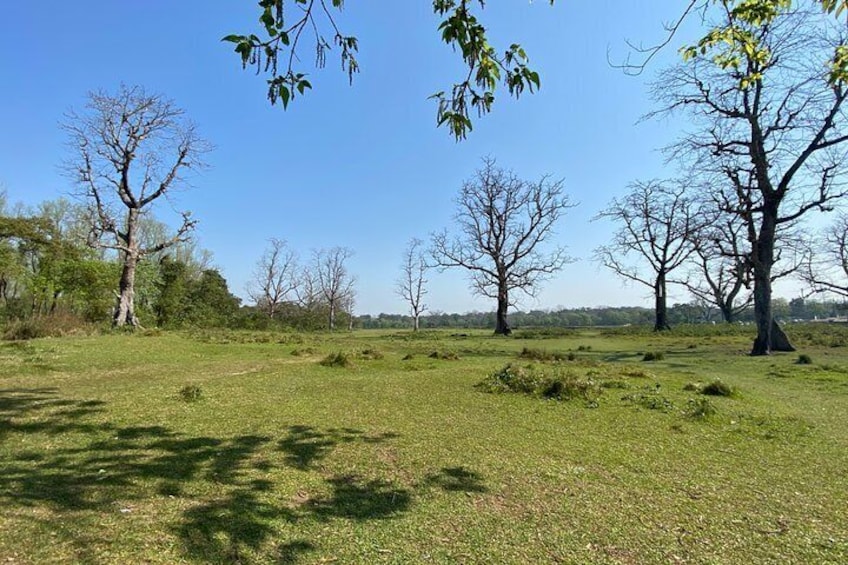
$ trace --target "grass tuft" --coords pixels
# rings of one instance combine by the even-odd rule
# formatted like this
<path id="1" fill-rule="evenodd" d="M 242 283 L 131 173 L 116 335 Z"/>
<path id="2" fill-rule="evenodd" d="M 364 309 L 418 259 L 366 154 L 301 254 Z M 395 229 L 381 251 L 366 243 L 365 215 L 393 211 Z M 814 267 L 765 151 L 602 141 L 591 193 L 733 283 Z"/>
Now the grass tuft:
<path id="1" fill-rule="evenodd" d="M 718 412 L 714 404 L 707 398 L 701 397 L 699 398 L 692 398 L 687 401 L 687 407 L 684 413 L 687 416 L 694 419 L 704 419 L 714 415 Z"/>
<path id="2" fill-rule="evenodd" d="M 730 397 L 736 395 L 736 389 L 720 379 L 716 379 L 701 388 L 700 393 L 704 395 Z"/>
<path id="3" fill-rule="evenodd" d="M 813 363 L 811 356 L 808 354 L 800 354 L 797 359 L 796 363 L 802 365 L 809 365 Z"/>
<path id="4" fill-rule="evenodd" d="M 666 412 L 673 410 L 674 406 L 673 402 L 659 393 L 659 384 L 654 387 L 650 387 L 641 392 L 634 393 L 623 396 L 622 400 L 633 405 L 652 410 L 656 410 Z"/>
<path id="5" fill-rule="evenodd" d="M 568 356 L 562 353 L 556 352 L 552 352 L 541 349 L 524 347 L 519 353 L 517 357 L 524 359 L 545 362 L 562 361 L 569 357 L 569 361 L 574 359 L 574 354 L 569 352 Z"/>
<path id="6" fill-rule="evenodd" d="M 589 377 L 582 377 L 558 367 L 549 365 L 541 367 L 531 366 L 522 367 L 511 364 L 507 364 L 476 385 L 478 389 L 493 393 L 511 392 L 532 395 L 548 399 L 563 401 L 574 399 L 581 399 L 595 405 L 602 392 L 600 385 Z"/>
<path id="7" fill-rule="evenodd" d="M 361 350 L 358 355 L 359 359 L 370 360 L 379 360 L 384 358 L 384 354 L 379 350 L 373 347 L 369 347 Z"/>
<path id="8" fill-rule="evenodd" d="M 643 354 L 642 360 L 646 362 L 660 361 L 664 360 L 665 356 L 664 352 L 656 352 L 648 351 Z"/>
<path id="9" fill-rule="evenodd" d="M 428 356 L 429 358 L 443 360 L 450 360 L 455 361 L 461 359 L 457 353 L 451 351 L 447 351 L 433 350 Z"/>
<path id="10" fill-rule="evenodd" d="M 179 389 L 179 395 L 182 400 L 186 402 L 194 402 L 200 400 L 202 397 L 202 390 L 200 386 L 192 384 L 188 384 Z"/>
<path id="11" fill-rule="evenodd" d="M 340 351 L 341 352 L 331 353 L 319 362 L 320 365 L 328 367 L 345 368 L 351 367 L 353 363 L 348 354 Z"/>

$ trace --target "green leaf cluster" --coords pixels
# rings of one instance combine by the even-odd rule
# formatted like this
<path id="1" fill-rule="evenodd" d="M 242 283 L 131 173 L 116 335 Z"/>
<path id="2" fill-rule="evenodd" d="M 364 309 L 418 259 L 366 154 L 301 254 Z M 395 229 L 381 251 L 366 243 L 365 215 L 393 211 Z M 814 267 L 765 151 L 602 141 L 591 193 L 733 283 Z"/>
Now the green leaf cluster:
<path id="1" fill-rule="evenodd" d="M 359 46 L 357 37 L 341 34 L 329 6 L 340 11 L 344 6 L 343 0 L 322 1 L 304 0 L 288 0 L 288 6 L 294 5 L 295 17 L 289 19 L 286 0 L 259 0 L 259 21 L 262 38 L 254 34 L 229 34 L 221 41 L 233 43 L 244 68 L 250 65 L 268 75 L 268 98 L 272 105 L 280 102 L 284 109 L 298 95 L 313 87 L 305 73 L 294 67 L 299 62 L 298 47 L 303 36 L 311 37 L 315 47 L 315 68 L 325 66 L 327 50 L 338 48 L 342 69 L 348 74 L 350 82 L 360 69 L 356 56 Z M 429 97 L 437 101 L 437 124 L 448 128 L 451 135 L 458 140 L 463 139 L 474 127 L 469 113 L 475 110 L 480 117 L 492 110 L 498 85 L 503 84 L 511 95 L 518 97 L 526 90 L 533 92 L 541 86 L 539 74 L 528 66 L 529 59 L 521 45 L 513 44 L 500 54 L 489 42 L 486 29 L 471 8 L 477 4 L 481 10 L 485 7 L 485 0 L 432 0 L 433 13 L 445 18 L 438 28 L 443 41 L 459 51 L 467 69 L 466 77 L 452 86 L 449 94 L 442 90 Z M 552 6 L 555 0 L 548 0 Z"/>
<path id="2" fill-rule="evenodd" d="M 697 57 L 706 57 L 721 69 L 732 69 L 740 72 L 739 88 L 745 90 L 763 79 L 761 70 L 769 64 L 772 58 L 771 50 L 762 43 L 760 31 L 768 27 L 781 15 L 794 9 L 796 3 L 791 0 L 711 0 L 710 4 L 719 4 L 723 12 L 728 16 L 725 24 L 711 29 L 694 45 L 683 46 L 680 51 L 685 62 Z M 830 81 L 835 84 L 844 82 L 848 76 L 848 48 L 843 44 L 836 47 L 830 67 Z M 824 12 L 838 18 L 848 6 L 848 0 L 817 0 Z"/>

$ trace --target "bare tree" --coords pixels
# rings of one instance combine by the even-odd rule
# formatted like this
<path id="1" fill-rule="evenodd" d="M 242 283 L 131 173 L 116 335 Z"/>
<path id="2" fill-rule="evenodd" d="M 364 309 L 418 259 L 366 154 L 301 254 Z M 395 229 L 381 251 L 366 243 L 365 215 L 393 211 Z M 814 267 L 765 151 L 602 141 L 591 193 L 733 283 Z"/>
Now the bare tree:
<path id="1" fill-rule="evenodd" d="M 806 282 L 814 293 L 830 293 L 848 300 L 848 215 L 842 213 L 835 223 L 828 227 L 820 238 L 816 239 L 806 255 L 803 269 L 800 271 L 802 280 Z"/>
<path id="2" fill-rule="evenodd" d="M 750 247 L 757 335 L 750 354 L 763 356 L 774 350 L 794 350 L 782 330 L 775 322 L 772 310 L 772 283 L 779 231 L 809 213 L 830 208 L 834 200 L 845 197 L 845 143 L 848 139 L 844 103 L 848 92 L 840 80 L 835 81 L 829 65 L 836 50 L 845 44 L 845 26 L 822 14 L 818 3 L 810 1 L 777 6 L 773 16 L 759 20 L 742 17 L 731 0 L 718 0 L 716 4 L 718 34 L 704 39 L 701 44 L 686 51 L 687 61 L 663 74 L 654 92 L 664 106 L 662 111 L 683 110 L 696 127 L 677 144 L 673 156 L 686 160 L 689 172 L 730 186 L 724 209 L 742 218 Z"/>
<path id="3" fill-rule="evenodd" d="M 563 192 L 563 181 L 551 181 L 547 175 L 534 183 L 520 179 L 512 172 L 499 168 L 493 158 L 483 158 L 483 168 L 478 170 L 473 178 L 464 182 L 456 201 L 458 208 L 455 219 L 459 234 L 451 237 L 446 230 L 432 236 L 431 254 L 435 265 L 441 268 L 459 267 L 469 271 L 473 291 L 480 295 L 498 300 L 495 334 L 506 335 L 512 332 L 507 320 L 508 309 L 513 303 L 512 291 L 518 290 L 532 296 L 545 279 L 562 268 L 571 260 L 560 246 L 548 253 L 542 253 L 540 247 L 552 235 L 554 226 L 566 210 L 574 206 Z"/>
<path id="4" fill-rule="evenodd" d="M 353 303 L 355 278 L 349 273 L 345 263 L 354 254 L 351 249 L 343 247 L 334 247 L 330 249 L 324 249 L 314 252 L 313 265 L 313 272 L 319 293 L 328 308 L 328 324 L 330 330 L 335 330 L 336 316 L 344 307 Z"/>
<path id="5" fill-rule="evenodd" d="M 314 265 L 307 265 L 297 270 L 296 274 L 298 281 L 294 290 L 298 305 L 302 308 L 307 310 L 311 310 L 316 308 L 321 299 L 321 295 L 316 272 L 314 272 Z"/>
<path id="6" fill-rule="evenodd" d="M 744 226 L 736 215 L 720 213 L 714 211 L 701 228 L 692 232 L 689 237 L 693 252 L 690 258 L 690 270 L 683 279 L 674 281 L 686 287 L 698 303 L 717 308 L 721 314 L 724 322 L 730 323 L 752 304 L 753 296 L 749 290 L 751 278 L 750 259 L 750 252 L 744 232 Z"/>
<path id="7" fill-rule="evenodd" d="M 670 274 L 682 266 L 693 252 L 688 236 L 699 228 L 699 216 L 696 203 L 686 195 L 685 188 L 681 183 L 651 181 L 633 183 L 628 194 L 623 199 L 614 199 L 607 208 L 598 214 L 594 219 L 608 219 L 619 225 L 610 244 L 598 247 L 595 251 L 595 260 L 625 279 L 647 286 L 652 289 L 655 303 L 655 332 L 670 329 L 667 308 L 667 290 Z M 640 266 L 648 266 L 645 273 Z"/>
<path id="8" fill-rule="evenodd" d="M 401 268 L 401 274 L 396 284 L 396 290 L 398 295 L 409 304 L 413 320 L 413 331 L 418 331 L 420 316 L 427 308 L 422 299 L 427 293 L 426 286 L 427 282 L 426 273 L 428 266 L 425 259 L 422 240 L 413 237 L 408 244 L 404 252 Z"/>
<path id="9" fill-rule="evenodd" d="M 270 318 L 274 318 L 280 305 L 294 296 L 300 281 L 298 270 L 296 253 L 288 247 L 284 240 L 270 238 L 269 245 L 256 265 L 253 277 L 247 288 L 248 295 L 263 309 Z"/>
<path id="10" fill-rule="evenodd" d="M 202 166 L 201 156 L 209 148 L 184 116 L 184 112 L 162 96 L 147 94 L 143 88 L 122 86 L 117 93 L 93 92 L 89 94 L 86 112 L 80 115 L 70 111 L 64 124 L 74 156 L 66 166 L 90 205 L 91 246 L 118 251 L 121 259 L 122 270 L 113 318 L 113 326 L 139 325 L 134 306 L 134 288 L 136 268 L 140 260 L 149 254 L 156 253 L 188 238 L 196 223 L 187 211 L 182 213 L 182 222 L 173 235 L 154 243 L 143 244 L 139 233 L 141 216 L 160 198 L 164 198 L 185 183 L 185 173 Z"/>

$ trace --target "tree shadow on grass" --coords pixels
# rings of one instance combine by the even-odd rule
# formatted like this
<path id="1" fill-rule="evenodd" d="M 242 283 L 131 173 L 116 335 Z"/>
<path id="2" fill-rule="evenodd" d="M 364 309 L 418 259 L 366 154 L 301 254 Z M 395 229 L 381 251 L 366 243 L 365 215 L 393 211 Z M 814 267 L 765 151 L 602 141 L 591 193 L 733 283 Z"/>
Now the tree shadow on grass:
<path id="1" fill-rule="evenodd" d="M 310 552 L 316 549 L 315 545 L 308 541 L 299 539 L 281 544 L 277 549 L 277 558 L 276 560 L 279 565 L 295 565 L 299 560 L 301 554 Z"/>
<path id="2" fill-rule="evenodd" d="M 0 390 L 0 441 L 10 433 L 35 433 L 60 434 L 76 432 L 87 433 L 108 429 L 105 424 L 90 423 L 83 420 L 103 411 L 103 401 L 84 401 L 59 398 L 57 388 L 49 387 L 45 388 L 17 388 Z"/>
<path id="3" fill-rule="evenodd" d="M 437 486 L 448 492 L 483 493 L 488 492 L 489 489 L 484 484 L 482 475 L 463 466 L 456 467 L 447 467 L 442 469 L 438 472 L 427 476 L 425 480 L 425 484 Z"/>
<path id="4" fill-rule="evenodd" d="M 390 518 L 410 509 L 413 493 L 388 481 L 348 475 L 323 476 L 330 494 L 314 497 L 295 507 L 278 503 L 268 472 L 285 467 L 310 471 L 339 444 L 357 442 L 367 445 L 384 442 L 398 436 L 394 433 L 372 434 L 349 428 L 320 429 L 307 426 L 291 426 L 281 440 L 255 434 L 224 438 L 205 436 L 190 437 L 163 426 L 141 426 L 119 427 L 103 419 L 107 409 L 102 401 L 80 401 L 60 398 L 57 388 L 0 390 L 0 442 L 3 437 L 26 437 L 32 445 L 44 446 L 37 435 L 64 434 L 56 447 L 16 450 L 12 441 L 0 448 L 0 506 L 8 509 L 41 507 L 51 510 L 45 521 L 69 519 L 65 513 L 87 511 L 109 514 L 130 503 L 155 505 L 157 496 L 200 498 L 183 512 L 173 530 L 180 540 L 185 558 L 200 562 L 250 562 L 253 555 L 272 550 L 280 563 L 295 563 L 305 554 L 318 548 L 311 540 L 297 539 L 268 550 L 267 544 L 281 533 L 281 524 L 337 519 L 361 521 Z M 80 559 L 91 559 L 86 532 L 67 533 Z"/>
<path id="5" fill-rule="evenodd" d="M 389 518 L 407 510 L 411 503 L 411 492 L 404 488 L 398 488 L 388 481 L 374 479 L 366 480 L 354 475 L 337 475 L 326 480 L 332 487 L 332 495 L 310 499 L 303 507 L 307 514 L 321 520 L 340 518 L 360 521 Z"/>
<path id="6" fill-rule="evenodd" d="M 227 494 L 212 501 L 189 509 L 184 514 L 182 522 L 177 528 L 177 532 L 184 545 L 185 554 L 204 562 L 238 563 L 249 561 L 246 551 L 259 552 L 266 541 L 278 533 L 272 522 L 279 520 L 294 521 L 294 515 L 290 510 L 278 507 L 262 500 L 254 490 L 247 485 L 232 490 Z M 291 554 L 289 562 L 294 563 L 297 556 L 296 552 Z"/>
<path id="7" fill-rule="evenodd" d="M 374 435 L 369 435 L 360 430 L 349 428 L 334 428 L 322 430 L 309 426 L 297 425 L 289 427 L 287 436 L 278 442 L 279 449 L 286 454 L 286 463 L 296 469 L 307 470 L 320 461 L 339 444 L 359 441 L 368 444 L 380 443 L 398 437 L 397 433 L 390 432 Z"/>

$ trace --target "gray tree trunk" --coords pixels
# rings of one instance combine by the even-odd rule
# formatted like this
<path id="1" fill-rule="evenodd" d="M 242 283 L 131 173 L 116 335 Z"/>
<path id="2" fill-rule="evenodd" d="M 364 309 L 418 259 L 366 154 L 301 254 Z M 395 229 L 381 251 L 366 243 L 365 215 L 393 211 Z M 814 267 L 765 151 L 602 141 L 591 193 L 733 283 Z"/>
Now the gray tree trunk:
<path id="1" fill-rule="evenodd" d="M 132 254 L 126 254 L 125 257 L 119 287 L 118 299 L 113 318 L 113 327 L 122 327 L 127 325 L 137 328 L 140 324 L 134 312 L 134 281 L 138 258 Z"/>

